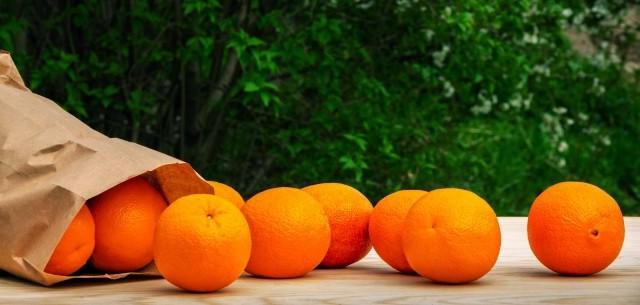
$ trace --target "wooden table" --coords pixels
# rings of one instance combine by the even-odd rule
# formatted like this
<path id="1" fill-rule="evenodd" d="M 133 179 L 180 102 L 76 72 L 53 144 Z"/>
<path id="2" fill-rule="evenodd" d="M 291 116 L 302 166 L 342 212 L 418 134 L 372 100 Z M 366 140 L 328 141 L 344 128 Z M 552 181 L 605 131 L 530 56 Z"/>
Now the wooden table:
<path id="1" fill-rule="evenodd" d="M 382 261 L 373 251 L 364 259 L 346 269 L 338 270 L 316 270 L 303 278 L 282 280 L 259 279 L 246 275 L 222 291 L 205 294 L 191 294 L 180 291 L 161 279 L 145 279 L 76 281 L 63 283 L 50 288 L 43 287 L 16 279 L 6 274 L 0 275 L 0 304 L 112 304 L 116 303 L 143 304 L 364 304 L 372 303 L 387 304 L 428 304 L 435 303 L 458 304 L 487 304 L 506 303 L 529 304 L 535 303 L 558 304 L 640 304 L 640 217 L 625 217 L 626 229 L 625 243 L 619 258 L 606 270 L 597 275 L 586 277 L 565 277 L 556 275 L 543 267 L 535 258 L 529 248 L 526 233 L 526 218 L 507 217 L 500 220 L 503 237 L 501 254 L 496 266 L 488 275 L 473 283 L 465 285 L 446 285 L 436 284 L 418 276 L 409 276 L 396 273 Z"/>

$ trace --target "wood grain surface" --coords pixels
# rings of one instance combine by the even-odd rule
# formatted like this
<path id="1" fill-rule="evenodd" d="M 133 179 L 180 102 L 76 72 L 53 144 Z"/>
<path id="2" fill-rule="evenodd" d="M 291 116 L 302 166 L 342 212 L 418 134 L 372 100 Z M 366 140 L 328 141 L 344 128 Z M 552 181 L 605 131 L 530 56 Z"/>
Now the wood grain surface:
<path id="1" fill-rule="evenodd" d="M 596 275 L 587 277 L 570 277 L 558 276 L 545 269 L 535 258 L 529 248 L 526 233 L 526 218 L 500 218 L 503 240 L 501 252 L 496 266 L 488 275 L 473 283 L 465 285 L 444 285 L 436 284 L 418 276 L 400 275 L 387 266 L 373 251 L 364 259 L 346 269 L 336 270 L 317 270 L 300 279 L 275 280 L 255 278 L 245 275 L 230 286 L 216 293 L 200 294 L 183 293 L 162 279 L 92 280 L 80 280 L 64 283 L 48 288 L 22 281 L 4 273 L 0 275 L 0 304 L 113 304 L 117 303 L 140 304 L 368 304 L 532 304 L 640 304 L 640 217 L 625 217 L 626 236 L 621 255 L 608 269 Z"/>

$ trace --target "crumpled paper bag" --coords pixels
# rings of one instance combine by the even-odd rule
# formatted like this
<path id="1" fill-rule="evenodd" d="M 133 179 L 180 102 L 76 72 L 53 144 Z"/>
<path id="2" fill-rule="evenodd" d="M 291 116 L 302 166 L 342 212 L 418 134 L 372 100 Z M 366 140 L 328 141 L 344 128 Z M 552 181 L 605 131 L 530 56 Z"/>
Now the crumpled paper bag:
<path id="1" fill-rule="evenodd" d="M 183 162 L 172 157 L 137 144 L 115 138 L 110 138 L 92 129 L 51 101 L 30 91 L 25 85 L 9 54 L 0 51 L 0 268 L 17 276 L 45 285 L 50 285 L 73 278 L 121 278 L 133 273 L 69 276 L 61 276 L 49 274 L 43 271 L 52 253 L 67 227 L 87 200 L 130 178 L 147 173 L 163 165 Z M 158 275 L 156 268 L 151 264 L 135 274 Z"/>

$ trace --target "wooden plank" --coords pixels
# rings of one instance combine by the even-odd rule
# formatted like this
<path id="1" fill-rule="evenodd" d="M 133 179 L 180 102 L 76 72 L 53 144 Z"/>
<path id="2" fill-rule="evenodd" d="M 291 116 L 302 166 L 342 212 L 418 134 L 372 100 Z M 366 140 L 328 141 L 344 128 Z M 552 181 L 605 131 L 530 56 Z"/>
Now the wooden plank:
<path id="1" fill-rule="evenodd" d="M 590 277 L 565 277 L 556 275 L 547 270 L 535 259 L 528 246 L 526 231 L 526 218 L 507 217 L 500 220 L 503 237 L 502 249 L 497 265 L 489 274 L 478 281 L 467 285 L 444 285 L 436 284 L 418 276 L 409 276 L 398 274 L 380 260 L 374 252 L 361 261 L 344 270 L 316 270 L 303 278 L 282 280 L 259 279 L 246 275 L 222 291 L 205 294 L 191 294 L 182 292 L 161 279 L 108 280 L 76 281 L 47 288 L 22 281 L 5 274 L 0 275 L 0 304 L 111 304 L 120 302 L 134 304 L 290 304 L 406 304 L 429 303 L 466 304 L 516 303 L 521 304 L 545 303 L 550 304 L 640 304 L 640 217 L 625 217 L 627 233 L 621 256 L 604 272 Z"/>

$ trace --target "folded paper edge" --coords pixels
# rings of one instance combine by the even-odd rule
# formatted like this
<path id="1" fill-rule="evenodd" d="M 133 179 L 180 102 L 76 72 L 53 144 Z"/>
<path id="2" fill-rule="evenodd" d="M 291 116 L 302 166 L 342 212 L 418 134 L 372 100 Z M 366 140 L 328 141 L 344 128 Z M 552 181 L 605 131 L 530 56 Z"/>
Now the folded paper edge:
<path id="1" fill-rule="evenodd" d="M 153 278 L 156 277 L 162 277 L 155 267 L 154 262 L 151 263 L 138 271 L 120 273 L 102 274 L 86 274 L 71 276 L 61 276 L 42 272 L 39 277 L 35 279 L 23 276 L 17 276 L 17 277 L 34 284 L 39 284 L 43 286 L 50 287 L 62 282 L 77 279 L 94 279 L 117 280 L 132 276 L 141 276 Z M 23 260 L 24 265 L 29 268 L 37 271 L 37 268 L 27 260 Z"/>
<path id="2" fill-rule="evenodd" d="M 0 49 L 0 84 L 4 84 L 21 90 L 30 91 L 26 86 L 11 56 L 9 52 L 5 50 Z"/>

